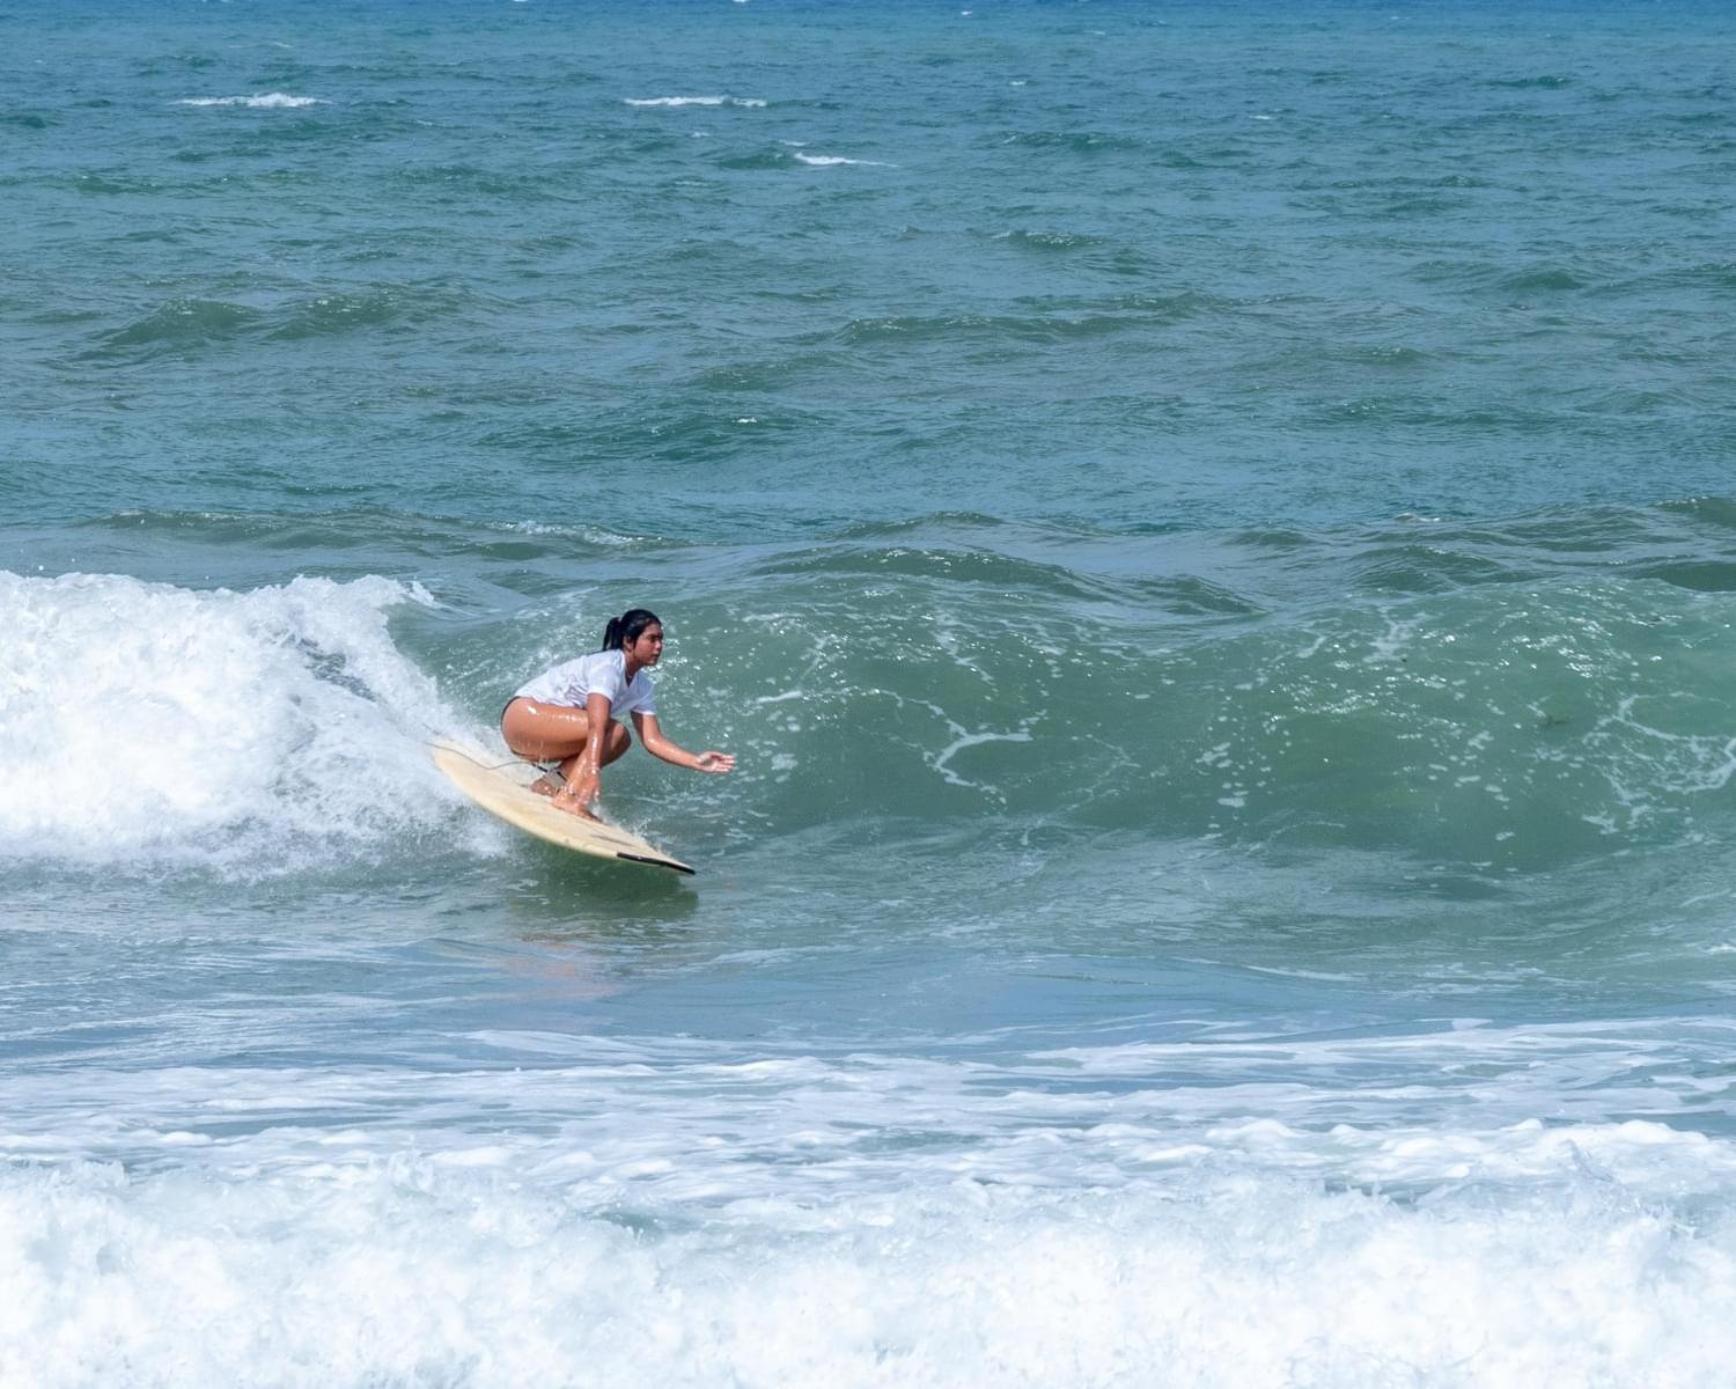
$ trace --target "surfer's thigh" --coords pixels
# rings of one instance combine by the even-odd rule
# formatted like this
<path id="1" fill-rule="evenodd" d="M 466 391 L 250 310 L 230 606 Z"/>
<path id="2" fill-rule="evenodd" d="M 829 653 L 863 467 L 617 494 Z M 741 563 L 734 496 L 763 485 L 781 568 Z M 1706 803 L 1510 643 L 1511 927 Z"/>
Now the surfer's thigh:
<path id="1" fill-rule="evenodd" d="M 589 720 L 586 711 L 576 707 L 553 705 L 519 696 L 512 700 L 503 712 L 500 730 L 505 741 L 514 754 L 534 760 L 563 760 L 582 751 L 589 736 Z"/>

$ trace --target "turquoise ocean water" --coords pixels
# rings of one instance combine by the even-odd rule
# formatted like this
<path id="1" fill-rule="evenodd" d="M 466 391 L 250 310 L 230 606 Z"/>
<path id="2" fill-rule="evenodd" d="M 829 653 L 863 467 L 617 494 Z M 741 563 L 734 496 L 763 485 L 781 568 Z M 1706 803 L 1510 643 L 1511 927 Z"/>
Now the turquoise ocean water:
<path id="1" fill-rule="evenodd" d="M 1720 5 L 598 2 L 96 1 L 0 9 L 0 1386 L 1719 1385 L 1736 1355 L 1736 705 L 1736 74 Z M 606 775 L 607 809 L 698 865 L 691 883 L 574 862 L 470 811 L 426 764 L 429 737 L 486 739 L 509 690 L 642 603 L 668 624 L 658 704 L 674 737 L 739 755 L 731 778 L 692 777 L 635 754 Z"/>

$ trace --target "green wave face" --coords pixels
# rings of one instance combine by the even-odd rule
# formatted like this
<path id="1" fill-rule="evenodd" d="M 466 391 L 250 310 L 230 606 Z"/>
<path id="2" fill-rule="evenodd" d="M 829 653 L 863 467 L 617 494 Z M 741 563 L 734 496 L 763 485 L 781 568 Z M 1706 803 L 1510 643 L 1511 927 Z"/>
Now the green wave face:
<path id="1" fill-rule="evenodd" d="M 1123 603 L 1080 604 L 1059 585 L 990 590 L 897 574 L 898 556 L 880 556 L 881 580 L 807 581 L 800 594 L 762 583 L 746 605 L 684 604 L 679 696 L 763 765 L 790 762 L 767 808 L 775 824 L 797 826 L 825 813 L 945 819 L 1004 814 L 1163 837 L 1215 837 L 1243 843 L 1399 850 L 1420 860 L 1499 870 L 1541 870 L 1644 843 L 1674 842 L 1726 813 L 1732 749 L 1722 688 L 1730 663 L 1719 647 L 1733 603 L 1645 581 L 1508 585 L 1432 598 L 1350 604 L 1198 633 L 1151 624 Z"/>

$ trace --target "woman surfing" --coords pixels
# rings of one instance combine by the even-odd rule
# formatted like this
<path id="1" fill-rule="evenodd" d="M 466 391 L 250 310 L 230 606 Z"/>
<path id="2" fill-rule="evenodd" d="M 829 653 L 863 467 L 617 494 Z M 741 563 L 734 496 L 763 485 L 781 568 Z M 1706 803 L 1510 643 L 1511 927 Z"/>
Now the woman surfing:
<path id="1" fill-rule="evenodd" d="M 624 755 L 633 741 L 620 719 L 629 714 L 647 751 L 668 763 L 712 774 L 728 773 L 736 765 L 734 756 L 713 749 L 694 755 L 664 736 L 657 720 L 652 682 L 646 672 L 660 661 L 665 640 L 660 620 L 647 609 L 632 609 L 608 622 L 601 650 L 557 665 L 522 686 L 504 706 L 501 733 L 512 752 L 530 762 L 556 762 L 559 781 L 547 774 L 531 788 L 552 798 L 554 806 L 589 819 L 597 819 L 592 807 L 600 793 L 600 769 Z"/>

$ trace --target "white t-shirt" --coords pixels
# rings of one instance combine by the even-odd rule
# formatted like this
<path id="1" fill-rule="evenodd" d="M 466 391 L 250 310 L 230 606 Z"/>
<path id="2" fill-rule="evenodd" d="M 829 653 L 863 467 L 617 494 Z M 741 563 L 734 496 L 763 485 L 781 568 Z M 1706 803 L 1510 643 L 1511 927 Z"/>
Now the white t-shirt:
<path id="1" fill-rule="evenodd" d="M 514 697 L 523 697 L 558 706 L 584 708 L 590 693 L 601 693 L 609 698 L 612 717 L 621 718 L 632 712 L 655 715 L 654 688 L 645 669 L 640 669 L 629 683 L 625 677 L 625 653 L 618 649 L 588 654 L 553 667 L 518 689 Z"/>

